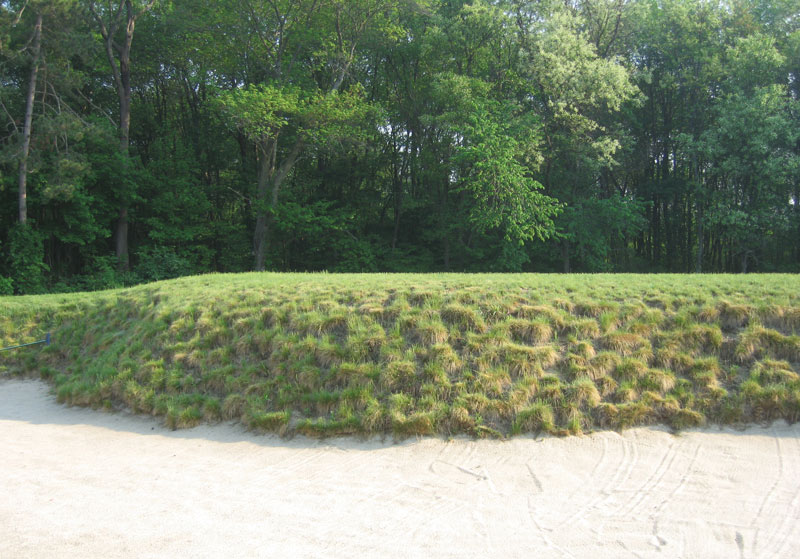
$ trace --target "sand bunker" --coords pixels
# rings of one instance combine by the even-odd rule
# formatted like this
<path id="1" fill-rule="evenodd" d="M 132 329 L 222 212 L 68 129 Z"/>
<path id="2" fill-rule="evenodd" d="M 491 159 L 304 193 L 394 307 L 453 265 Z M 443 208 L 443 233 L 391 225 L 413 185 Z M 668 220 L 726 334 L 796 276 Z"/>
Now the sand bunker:
<path id="1" fill-rule="evenodd" d="M 793 557 L 800 549 L 800 427 L 782 424 L 743 431 L 710 429 L 675 436 L 656 428 L 560 439 L 517 438 L 507 442 L 428 439 L 398 443 L 344 439 L 319 442 L 301 437 L 289 441 L 246 433 L 234 425 L 207 426 L 172 433 L 148 418 L 59 406 L 41 382 L 9 380 L 0 383 L 0 557 L 351 557 L 355 556 L 406 557 Z"/>

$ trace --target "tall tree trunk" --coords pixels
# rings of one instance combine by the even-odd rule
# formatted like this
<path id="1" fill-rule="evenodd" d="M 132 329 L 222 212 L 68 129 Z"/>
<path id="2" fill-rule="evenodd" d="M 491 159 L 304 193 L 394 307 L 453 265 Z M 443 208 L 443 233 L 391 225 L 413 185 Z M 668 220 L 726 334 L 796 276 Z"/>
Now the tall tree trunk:
<path id="1" fill-rule="evenodd" d="M 695 268 L 696 273 L 702 273 L 703 269 L 704 247 L 705 240 L 704 237 L 704 220 L 703 195 L 708 187 L 708 183 L 701 185 L 699 173 L 699 165 L 696 154 L 693 154 L 691 168 L 693 182 L 697 192 L 695 198 L 697 207 L 695 219 L 696 223 L 696 232 L 697 248 Z M 687 247 L 687 255 L 691 250 L 691 243 Z"/>
<path id="2" fill-rule="evenodd" d="M 259 171 L 257 198 L 258 200 L 257 216 L 253 242 L 254 250 L 254 267 L 256 271 L 264 271 L 266 267 L 266 257 L 269 240 L 269 233 L 271 222 L 271 214 L 265 206 L 268 193 L 270 202 L 270 210 L 277 206 L 280 190 L 287 176 L 294 166 L 303 148 L 303 141 L 298 139 L 279 167 L 275 167 L 277 155 L 277 137 L 269 142 L 267 148 L 263 150 L 263 158 Z"/>
<path id="3" fill-rule="evenodd" d="M 264 207 L 266 202 L 269 189 L 269 183 L 274 171 L 277 141 L 275 140 L 270 142 L 262 152 L 259 166 L 257 182 L 257 203 L 258 207 L 255 226 L 253 243 L 254 259 L 254 269 L 257 271 L 265 271 L 268 218 L 269 214 Z"/>
<path id="4" fill-rule="evenodd" d="M 571 273 L 570 258 L 570 251 L 569 242 L 566 238 L 561 241 L 561 252 L 563 264 L 563 273 Z"/>
<path id="5" fill-rule="evenodd" d="M 400 171 L 396 171 L 393 182 L 393 203 L 393 228 L 391 248 L 393 252 L 397 245 L 399 233 L 402 202 L 402 183 L 403 177 L 398 175 Z"/>
<path id="6" fill-rule="evenodd" d="M 135 24 L 135 20 L 129 2 L 125 2 L 129 9 L 124 42 L 119 51 L 119 73 L 118 92 L 120 108 L 120 150 L 123 156 L 124 173 L 127 173 L 130 138 L 131 86 L 130 77 L 130 51 Z M 128 228 L 128 201 L 123 201 L 119 210 L 115 238 L 115 245 L 118 267 L 119 271 L 127 271 L 129 267 Z"/>
<path id="7" fill-rule="evenodd" d="M 703 214 L 702 202 L 698 201 L 698 205 L 696 221 L 697 227 L 697 245 L 696 268 L 696 273 L 702 273 L 703 269 L 704 245 L 704 237 Z"/>
<path id="8" fill-rule="evenodd" d="M 19 223 L 24 225 L 27 221 L 27 168 L 32 128 L 32 118 L 41 46 L 42 14 L 38 13 L 34 29 L 32 66 L 29 78 L 28 89 L 26 100 L 26 109 L 23 130 L 23 137 L 21 149 L 21 157 L 19 165 L 18 192 Z"/>

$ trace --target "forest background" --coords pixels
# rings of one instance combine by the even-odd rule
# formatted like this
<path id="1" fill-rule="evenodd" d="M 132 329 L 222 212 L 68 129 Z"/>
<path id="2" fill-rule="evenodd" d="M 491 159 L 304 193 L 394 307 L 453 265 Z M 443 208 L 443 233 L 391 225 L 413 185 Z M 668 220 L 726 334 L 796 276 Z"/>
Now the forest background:
<path id="1" fill-rule="evenodd" d="M 636 0 L 534 1 L 512 0 L 4 0 L 0 2 L 0 294 L 99 289 L 198 273 L 254 270 L 329 271 L 798 272 L 800 262 L 800 0 Z"/>

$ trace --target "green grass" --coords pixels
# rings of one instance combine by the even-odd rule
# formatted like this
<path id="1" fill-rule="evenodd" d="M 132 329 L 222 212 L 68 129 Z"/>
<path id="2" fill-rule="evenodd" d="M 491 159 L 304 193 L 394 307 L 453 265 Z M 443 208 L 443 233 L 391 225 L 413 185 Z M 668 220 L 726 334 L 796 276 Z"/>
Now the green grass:
<path id="1" fill-rule="evenodd" d="M 253 431 L 319 436 L 380 434 L 398 437 L 467 433 L 478 437 L 524 433 L 571 434 L 657 423 L 680 429 L 708 423 L 742 423 L 800 419 L 800 277 L 791 275 L 699 276 L 669 275 L 357 275 L 256 273 L 191 277 L 121 290 L 76 294 L 0 298 L 0 346 L 32 341 L 52 331 L 53 345 L 0 353 L 0 375 L 37 375 L 54 384 L 59 402 L 105 409 L 126 407 L 138 413 L 153 414 L 175 429 L 234 418 Z"/>

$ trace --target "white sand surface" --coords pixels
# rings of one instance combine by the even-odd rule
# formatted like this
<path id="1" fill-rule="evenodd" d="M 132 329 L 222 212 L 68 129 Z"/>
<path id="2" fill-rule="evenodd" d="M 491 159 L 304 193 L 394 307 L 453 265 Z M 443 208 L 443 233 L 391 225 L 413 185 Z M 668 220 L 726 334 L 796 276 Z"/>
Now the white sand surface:
<path id="1" fill-rule="evenodd" d="M 344 439 L 321 441 L 299 438 L 289 440 L 247 433 L 235 425 L 205 426 L 172 433 L 150 418 L 64 407 L 56 403 L 45 383 L 10 379 L 0 382 L 0 557 L 405 557 L 699 557 L 800 557 L 800 426 L 781 424 L 744 431 L 709 429 L 674 436 L 660 429 L 634 429 L 622 433 L 604 432 L 582 437 L 489 441 L 425 439 L 398 443 Z"/>

